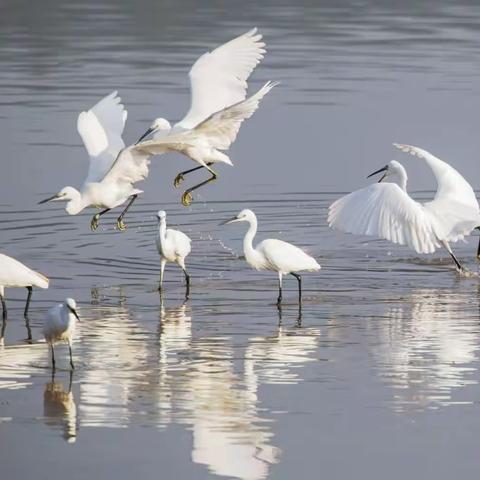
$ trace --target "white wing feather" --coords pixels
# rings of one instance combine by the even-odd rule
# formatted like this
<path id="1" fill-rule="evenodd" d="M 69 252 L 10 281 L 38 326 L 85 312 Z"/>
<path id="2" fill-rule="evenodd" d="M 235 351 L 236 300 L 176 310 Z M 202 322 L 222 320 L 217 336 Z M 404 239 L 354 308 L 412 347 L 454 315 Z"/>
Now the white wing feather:
<path id="1" fill-rule="evenodd" d="M 49 279 L 40 273 L 35 271 L 13 258 L 3 254 L 0 254 L 0 292 L 2 287 L 6 287 L 33 286 L 45 289 L 49 287 Z"/>
<path id="2" fill-rule="evenodd" d="M 420 204 L 409 197 L 396 183 L 377 183 L 351 193 L 334 202 L 329 208 L 328 217 L 329 226 L 341 231 L 354 234 L 376 236 L 401 245 L 407 245 L 419 253 L 432 253 L 441 245 L 436 234 L 437 224 L 435 217 Z"/>
<path id="3" fill-rule="evenodd" d="M 212 114 L 245 99 L 247 88 L 247 80 L 255 67 L 263 58 L 265 43 L 261 42 L 262 36 L 256 33 L 258 29 L 254 29 L 222 45 L 211 52 L 207 52 L 198 59 L 192 67 L 189 73 L 191 86 L 191 106 L 186 115 L 176 126 L 187 129 L 193 128 Z"/>
<path id="4" fill-rule="evenodd" d="M 148 176 L 150 160 L 149 159 L 150 155 L 138 148 L 138 146 L 133 145 L 120 151 L 116 159 L 101 181 L 102 183 L 131 184 L 143 180 Z"/>
<path id="5" fill-rule="evenodd" d="M 121 136 L 124 128 L 127 116 L 127 112 L 121 102 L 116 91 L 105 97 L 87 112 L 81 112 L 78 117 L 77 124 L 78 131 L 85 145 L 87 151 L 90 157 L 90 163 L 87 178 L 84 184 L 101 180 L 112 165 L 121 149 L 125 147 L 124 143 Z"/>
<path id="6" fill-rule="evenodd" d="M 294 245 L 284 241 L 276 239 L 266 239 L 259 243 L 255 249 L 262 253 L 267 263 L 266 269 L 278 270 L 285 274 L 304 270 L 315 271 L 321 268 L 314 258 L 305 253 L 302 249 Z"/>

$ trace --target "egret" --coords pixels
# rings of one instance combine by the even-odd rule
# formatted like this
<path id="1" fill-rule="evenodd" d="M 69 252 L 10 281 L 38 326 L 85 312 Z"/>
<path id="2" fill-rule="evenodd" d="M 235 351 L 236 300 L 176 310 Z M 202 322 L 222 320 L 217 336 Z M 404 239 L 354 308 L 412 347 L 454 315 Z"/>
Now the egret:
<path id="1" fill-rule="evenodd" d="M 249 228 L 244 238 L 243 247 L 246 260 L 249 265 L 257 270 L 269 270 L 278 272 L 279 284 L 279 295 L 277 301 L 278 306 L 282 300 L 282 281 L 283 275 L 290 274 L 296 278 L 298 282 L 298 300 L 300 305 L 302 301 L 302 289 L 301 276 L 296 272 L 303 271 L 318 271 L 321 267 L 314 258 L 308 255 L 301 249 L 289 243 L 276 239 L 266 239 L 261 242 L 254 248 L 253 241 L 257 231 L 257 218 L 253 211 L 248 209 L 244 209 L 236 216 L 221 223 L 226 224 L 237 222 L 249 222 Z"/>
<path id="2" fill-rule="evenodd" d="M 235 140 L 243 120 L 251 117 L 258 107 L 260 101 L 277 83 L 267 82 L 257 93 L 246 99 L 247 79 L 263 57 L 265 44 L 261 41 L 262 36 L 254 29 L 238 37 L 199 57 L 190 70 L 191 106 L 184 118 L 173 126 L 165 118 L 157 118 L 140 138 L 137 143 L 143 151 L 153 154 L 162 154 L 168 152 L 179 152 L 197 162 L 200 166 L 179 173 L 174 180 L 174 186 L 178 187 L 188 173 L 204 168 L 210 172 L 211 177 L 185 191 L 182 197 L 183 205 L 188 206 L 192 201 L 192 191 L 217 179 L 217 174 L 210 166 L 216 163 L 233 164 L 230 159 L 222 150 L 226 151 Z M 142 141 L 151 134 L 155 135 L 152 140 Z"/>
<path id="3" fill-rule="evenodd" d="M 75 369 L 72 356 L 72 342 L 75 334 L 76 320 L 80 320 L 77 313 L 75 300 L 71 298 L 66 298 L 64 302 L 54 306 L 47 312 L 43 328 L 43 333 L 46 341 L 49 345 L 51 349 L 52 368 L 55 372 L 56 361 L 55 363 L 54 344 L 64 340 L 69 346 L 70 363 L 72 370 Z"/>
<path id="4" fill-rule="evenodd" d="M 191 251 L 191 239 L 181 231 L 172 229 L 167 229 L 166 222 L 166 211 L 158 211 L 157 216 L 159 223 L 157 238 L 156 240 L 157 248 L 161 258 L 160 283 L 160 292 L 163 287 L 164 268 L 167 262 L 174 262 L 178 264 L 184 273 L 186 282 L 186 291 L 185 298 L 188 299 L 190 291 L 190 278 L 185 265 L 185 259 Z"/>
<path id="5" fill-rule="evenodd" d="M 480 224 L 480 210 L 475 194 L 471 186 L 454 168 L 425 150 L 410 145 L 394 144 L 399 149 L 425 160 L 435 176 L 437 183 L 437 190 L 433 201 L 422 204 L 412 199 L 406 191 L 407 181 L 407 174 L 403 166 L 395 160 L 370 175 L 384 172 L 378 183 L 353 192 L 339 199 L 329 207 L 328 222 L 330 227 L 349 233 L 376 236 L 401 245 L 406 245 L 419 253 L 432 253 L 442 246 L 448 251 L 460 273 L 467 272 L 452 252 L 450 242 L 461 240 Z M 380 183 L 388 177 L 398 183 Z"/>
<path id="6" fill-rule="evenodd" d="M 87 112 L 81 112 L 78 117 L 77 128 L 86 148 L 90 158 L 90 163 L 87 177 L 80 191 L 70 186 L 65 187 L 58 193 L 38 203 L 42 204 L 51 201 L 67 201 L 66 210 L 69 215 L 76 215 L 89 206 L 104 209 L 92 218 L 90 226 L 93 232 L 98 228 L 100 216 L 128 201 L 126 206 L 117 219 L 117 228 L 122 231 L 126 228 L 123 218 L 134 201 L 142 191 L 134 187 L 134 183 L 141 181 L 148 176 L 149 155 L 133 146 L 125 148 L 122 135 L 127 116 L 127 112 L 121 102 L 116 91 L 103 98 Z"/>
<path id="7" fill-rule="evenodd" d="M 5 288 L 16 287 L 24 287 L 28 289 L 28 294 L 24 311 L 24 317 L 28 321 L 28 314 L 32 293 L 33 287 L 47 289 L 49 285 L 49 279 L 40 273 L 35 271 L 18 261 L 4 254 L 0 254 L 0 299 L 2 304 L 3 314 L 2 338 L 4 333 L 7 317 L 7 309 L 5 299 Z M 27 322 L 27 328 L 30 340 L 31 338 L 29 327 Z"/>

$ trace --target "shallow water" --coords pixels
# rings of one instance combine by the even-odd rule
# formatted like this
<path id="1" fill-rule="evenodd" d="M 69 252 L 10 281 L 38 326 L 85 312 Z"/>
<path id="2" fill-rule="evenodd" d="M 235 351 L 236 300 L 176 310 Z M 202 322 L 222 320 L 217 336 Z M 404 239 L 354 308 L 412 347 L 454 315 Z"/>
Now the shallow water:
<path id="1" fill-rule="evenodd" d="M 34 293 L 29 322 L 34 342 L 28 343 L 22 313 L 26 291 L 7 290 L 10 316 L 0 354 L 0 462 L 5 478 L 159 478 L 421 478 L 471 478 L 480 466 L 474 440 L 480 432 L 479 341 L 479 279 L 458 277 L 444 252 L 426 257 L 376 239 L 357 238 L 330 231 L 325 225 L 326 208 L 340 193 L 366 184 L 365 176 L 395 156 L 407 166 L 415 198 L 422 200 L 432 197 L 432 175 L 421 162 L 393 150 L 392 141 L 419 144 L 451 162 L 478 188 L 477 139 L 480 7 L 472 3 L 425 2 L 421 3 L 365 2 L 261 2 L 197 7 L 197 2 L 105 2 L 60 4 L 51 0 L 40 3 L 7 2 L 0 20 L 0 136 L 4 150 L 0 163 L 0 217 L 2 250 L 51 277 L 51 289 Z M 254 89 L 267 79 L 282 80 L 251 120 L 247 121 L 230 153 L 236 167 L 219 166 L 220 180 L 202 191 L 188 210 L 181 206 L 171 182 L 178 171 L 191 165 L 185 158 L 171 155 L 154 160 L 144 193 L 127 218 L 128 230 L 122 234 L 113 228 L 115 215 L 107 215 L 96 234 L 89 231 L 90 213 L 69 218 L 60 205 L 36 206 L 36 201 L 68 184 L 78 185 L 86 169 L 85 153 L 75 130 L 76 115 L 111 90 L 118 88 L 129 110 L 126 139 L 133 142 L 155 115 L 178 119 L 188 103 L 186 72 L 199 53 L 257 24 L 265 34 L 270 51 L 251 79 Z M 282 311 L 276 309 L 276 275 L 251 271 L 240 257 L 245 224 L 217 226 L 245 206 L 259 215 L 259 238 L 278 237 L 302 245 L 323 264 L 321 272 L 304 275 L 304 303 L 301 313 L 296 304 L 295 279 L 287 279 Z M 192 299 L 185 304 L 180 271 L 168 265 L 163 302 L 157 293 L 159 268 L 155 246 L 155 211 L 167 209 L 169 224 L 178 226 L 194 240 L 188 264 L 192 277 Z M 68 295 L 77 299 L 81 318 L 74 350 L 77 369 L 70 379 L 66 348 L 58 347 L 59 370 L 52 382 L 47 348 L 40 335 L 44 311 Z M 457 254 L 473 271 L 477 237 L 454 247 Z"/>

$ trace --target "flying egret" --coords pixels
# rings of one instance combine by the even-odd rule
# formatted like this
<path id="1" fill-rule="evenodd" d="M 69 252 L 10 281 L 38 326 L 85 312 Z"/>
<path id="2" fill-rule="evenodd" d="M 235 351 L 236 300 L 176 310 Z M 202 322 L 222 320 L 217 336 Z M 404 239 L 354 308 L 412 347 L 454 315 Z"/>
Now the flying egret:
<path id="1" fill-rule="evenodd" d="M 190 278 L 185 266 L 185 259 L 189 254 L 191 250 L 191 239 L 181 231 L 171 229 L 167 229 L 166 222 L 166 211 L 158 211 L 157 216 L 159 223 L 159 227 L 156 242 L 158 251 L 161 257 L 160 286 L 159 290 L 161 291 L 163 287 L 164 268 L 167 262 L 175 262 L 180 266 L 185 276 L 186 284 L 186 292 L 185 296 L 187 300 L 190 292 Z"/>
<path id="2" fill-rule="evenodd" d="M 47 312 L 43 328 L 43 333 L 46 341 L 49 345 L 51 349 L 52 365 L 53 372 L 55 369 L 56 361 L 55 363 L 54 344 L 62 341 L 66 341 L 69 347 L 70 363 L 72 370 L 75 369 L 72 356 L 72 343 L 75 332 L 76 320 L 80 320 L 77 313 L 75 300 L 71 298 L 66 298 L 64 302 L 54 306 Z"/>
<path id="3" fill-rule="evenodd" d="M 153 154 L 162 154 L 168 152 L 179 152 L 197 162 L 200 166 L 179 173 L 174 180 L 174 186 L 178 187 L 188 173 L 204 168 L 210 172 L 211 177 L 185 191 L 182 197 L 183 205 L 188 206 L 192 201 L 192 191 L 217 179 L 217 173 L 211 168 L 211 164 L 222 163 L 233 165 L 230 158 L 220 150 L 227 150 L 235 140 L 243 120 L 251 117 L 258 107 L 260 101 L 277 83 L 267 82 L 257 93 L 246 99 L 247 79 L 263 57 L 265 44 L 261 41 L 262 37 L 255 28 L 248 32 L 199 57 L 189 72 L 191 92 L 191 106 L 184 118 L 173 126 L 165 118 L 157 118 L 137 142 L 143 151 Z M 149 134 L 154 134 L 154 139 L 142 142 Z"/>
<path id="4" fill-rule="evenodd" d="M 0 299 L 2 304 L 3 314 L 3 323 L 2 332 L 4 332 L 7 318 L 7 309 L 5 299 L 5 288 L 16 287 L 24 287 L 28 289 L 28 294 L 24 311 L 24 316 L 27 321 L 32 292 L 33 287 L 47 289 L 49 285 L 49 279 L 40 273 L 30 269 L 25 265 L 14 259 L 4 254 L 0 254 Z M 27 322 L 27 328 L 30 340 L 31 338 L 29 327 Z"/>
<path id="5" fill-rule="evenodd" d="M 330 227 L 349 233 L 376 236 L 401 245 L 407 245 L 418 253 L 432 253 L 442 245 L 449 252 L 459 272 L 467 272 L 453 253 L 449 243 L 461 240 L 480 224 L 480 210 L 474 191 L 468 182 L 452 167 L 423 149 L 407 145 L 393 144 L 399 149 L 423 159 L 427 162 L 437 180 L 437 191 L 433 200 L 423 204 L 417 202 L 410 197 L 406 191 L 407 181 L 407 174 L 403 166 L 395 160 L 368 176 L 384 172 L 378 183 L 353 192 L 337 200 L 329 207 L 328 222 Z M 389 177 L 398 183 L 379 183 Z"/>
<path id="6" fill-rule="evenodd" d="M 283 275 L 290 274 L 296 278 L 298 282 L 298 291 L 299 303 L 302 303 L 302 290 L 301 277 L 297 272 L 306 270 L 309 271 L 318 271 L 321 267 L 314 258 L 308 255 L 301 249 L 289 243 L 276 239 L 267 239 L 262 241 L 254 248 L 252 243 L 257 231 L 257 218 L 253 211 L 248 209 L 244 209 L 236 216 L 221 223 L 226 224 L 245 221 L 249 223 L 249 228 L 244 238 L 243 247 L 246 260 L 249 265 L 257 270 L 266 270 L 277 271 L 279 280 L 279 295 L 277 301 L 277 305 L 281 303 L 282 299 L 282 279 Z"/>
<path id="7" fill-rule="evenodd" d="M 144 179 L 148 176 L 149 155 L 133 146 L 126 148 L 121 136 L 126 122 L 127 114 L 116 91 L 101 100 L 87 112 L 81 112 L 78 117 L 77 127 L 90 158 L 90 164 L 87 177 L 80 191 L 70 186 L 65 187 L 58 193 L 38 203 L 42 204 L 51 201 L 67 201 L 66 210 L 69 215 L 76 215 L 89 206 L 104 209 L 95 215 L 91 222 L 92 232 L 98 228 L 100 216 L 114 208 L 128 202 L 125 208 L 117 219 L 117 229 L 122 230 L 126 229 L 123 219 L 126 213 L 142 190 L 135 188 L 133 184 Z"/>

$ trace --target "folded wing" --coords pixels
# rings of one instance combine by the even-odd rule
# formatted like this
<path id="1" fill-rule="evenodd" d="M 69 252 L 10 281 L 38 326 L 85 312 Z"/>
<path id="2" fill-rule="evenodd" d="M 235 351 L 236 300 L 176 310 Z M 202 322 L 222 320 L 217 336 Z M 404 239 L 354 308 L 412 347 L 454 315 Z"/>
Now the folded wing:
<path id="1" fill-rule="evenodd" d="M 150 160 L 149 159 L 150 155 L 133 144 L 132 146 L 122 149 L 113 163 L 103 179 L 101 179 L 102 183 L 133 184 L 145 179 L 148 176 Z"/>
<path id="2" fill-rule="evenodd" d="M 115 91 L 101 100 L 93 107 L 88 111 L 79 113 L 77 124 L 77 129 L 83 141 L 90 158 L 90 163 L 87 178 L 85 183 L 100 181 L 105 175 L 110 168 L 117 157 L 121 149 L 125 147 L 122 136 L 127 116 L 127 112 L 122 104 L 120 98 Z"/>

